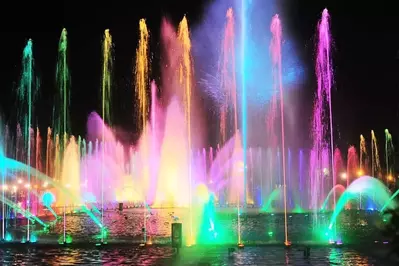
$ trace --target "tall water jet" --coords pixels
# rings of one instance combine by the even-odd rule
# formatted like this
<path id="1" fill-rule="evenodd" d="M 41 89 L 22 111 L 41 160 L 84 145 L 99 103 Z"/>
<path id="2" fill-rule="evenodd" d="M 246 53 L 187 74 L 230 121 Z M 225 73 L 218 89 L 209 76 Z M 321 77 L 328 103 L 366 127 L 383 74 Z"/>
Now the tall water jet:
<path id="1" fill-rule="evenodd" d="M 238 127 L 237 104 L 236 77 L 235 68 L 235 50 L 234 37 L 235 39 L 234 30 L 234 16 L 233 9 L 229 8 L 226 13 L 226 23 L 224 31 L 224 36 L 221 49 L 222 57 L 220 69 L 221 75 L 221 89 L 223 90 L 224 96 L 223 102 L 221 106 L 220 116 L 220 144 L 224 144 L 227 138 L 231 136 L 231 132 L 228 128 L 233 128 L 233 134 L 237 133 Z M 230 104 L 232 104 L 233 114 L 233 126 L 231 126 L 231 116 L 229 116 Z"/>
<path id="2" fill-rule="evenodd" d="M 380 174 L 381 168 L 379 155 L 377 139 L 373 130 L 371 130 L 371 154 L 372 160 L 371 158 L 372 164 L 372 176 L 375 177 L 379 177 L 381 173 Z"/>
<path id="3" fill-rule="evenodd" d="M 334 163 L 335 173 L 340 173 L 340 177 L 344 180 L 348 178 L 348 174 L 345 169 L 343 161 L 342 156 L 340 149 L 336 148 L 334 154 Z M 335 193 L 335 192 L 336 191 L 332 192 Z M 336 183 L 335 185 L 337 185 Z M 337 182 L 338 184 L 338 181 Z"/>
<path id="4" fill-rule="evenodd" d="M 392 182 L 393 180 L 392 173 L 393 175 L 393 169 L 394 161 L 393 163 L 394 157 L 394 147 L 392 139 L 392 135 L 390 133 L 388 129 L 385 129 L 385 151 L 386 171 L 386 175 L 387 175 L 386 179 L 386 183 Z"/>
<path id="5" fill-rule="evenodd" d="M 48 127 L 47 130 L 47 134 L 46 151 L 46 159 L 45 174 L 48 176 L 54 176 L 49 172 L 51 171 L 50 168 L 52 164 L 51 163 L 52 153 L 51 153 L 53 149 L 52 136 L 52 131 L 50 127 Z"/>
<path id="6" fill-rule="evenodd" d="M 5 167 L 3 162 L 4 160 L 3 158 L 5 153 L 3 149 L 4 144 L 7 140 L 7 135 L 3 140 L 3 136 L 1 136 L 0 139 L 0 174 L 2 186 L 2 217 L 2 230 L 1 241 L 5 241 L 6 220 L 5 215 L 6 215 L 5 208 L 6 208 L 5 201 L 5 186 L 6 178 Z M 0 116 L 0 132 L 4 132 L 2 130 L 2 121 Z"/>
<path id="7" fill-rule="evenodd" d="M 362 176 L 358 174 L 362 174 L 364 173 L 359 173 L 358 166 L 359 159 L 358 158 L 357 154 L 356 149 L 354 146 L 350 146 L 348 149 L 347 158 L 347 163 L 346 182 L 346 187 L 350 187 L 349 186 L 352 180 L 355 180 L 357 176 Z M 350 203 L 347 204 L 347 209 L 350 209 Z M 361 195 L 358 196 L 361 197 Z"/>
<path id="8" fill-rule="evenodd" d="M 69 192 L 62 195 L 60 195 L 60 201 L 63 206 L 70 205 L 74 206 L 78 206 L 82 203 L 80 199 L 81 182 L 80 177 L 80 155 L 79 144 L 76 140 L 72 135 L 65 149 L 63 162 L 61 179 L 61 183 L 64 189 Z"/>
<path id="9" fill-rule="evenodd" d="M 360 153 L 359 160 L 360 158 L 359 165 L 360 171 L 362 171 L 365 173 L 366 173 L 367 163 L 367 154 L 366 141 L 363 135 L 360 135 Z"/>
<path id="10" fill-rule="evenodd" d="M 138 121 L 138 127 L 142 134 L 142 138 L 143 140 L 140 148 L 142 160 L 144 161 L 143 182 L 143 193 L 146 194 L 149 186 L 149 176 L 148 169 L 149 153 L 147 140 L 148 138 L 148 130 L 147 125 L 149 118 L 149 109 L 150 105 L 149 96 L 149 37 L 149 32 L 147 28 L 145 19 L 140 19 L 139 24 L 139 39 L 138 46 L 136 50 L 135 82 L 135 88 L 136 98 L 138 105 L 138 111 L 137 115 Z"/>
<path id="11" fill-rule="evenodd" d="M 102 127 L 102 159 L 101 168 L 102 166 L 101 175 L 101 224 L 104 224 L 104 178 L 105 144 L 105 124 L 111 125 L 111 115 L 110 111 L 111 97 L 112 75 L 113 67 L 113 48 L 112 37 L 108 29 L 104 31 L 103 49 L 102 54 L 103 58 L 102 81 L 102 116 L 103 120 Z M 104 242 L 104 226 L 101 229 L 101 242 Z"/>
<path id="12" fill-rule="evenodd" d="M 222 41 L 221 53 L 222 54 L 220 70 L 221 78 L 221 90 L 222 88 L 224 98 L 221 106 L 220 115 L 220 144 L 224 145 L 227 139 L 232 135 L 237 136 L 238 130 L 237 98 L 236 76 L 235 63 L 235 45 L 234 41 L 235 37 L 234 28 L 234 16 L 233 9 L 229 8 L 226 13 L 226 22 L 224 30 L 224 37 Z M 229 195 L 235 197 L 228 202 L 232 202 L 236 201 L 237 207 L 237 227 L 238 243 L 241 243 L 241 234 L 240 211 L 240 191 L 234 189 L 234 185 L 228 189 L 231 191 L 237 191 L 237 195 Z M 235 143 L 234 148 L 239 150 L 241 145 L 239 137 L 235 137 Z M 236 175 L 234 169 L 227 178 L 230 178 L 231 174 L 235 177 L 241 175 Z M 244 192 L 244 205 L 245 203 L 246 195 Z M 233 119 L 231 119 L 231 108 L 232 110 Z"/>
<path id="13" fill-rule="evenodd" d="M 192 81 L 193 75 L 191 51 L 191 44 L 190 35 L 189 31 L 187 18 L 185 16 L 179 24 L 178 30 L 177 37 L 182 49 L 182 58 L 180 63 L 179 72 L 179 78 L 180 84 L 183 88 L 184 92 L 184 105 L 185 119 L 187 127 L 188 153 L 188 174 L 189 178 L 190 216 L 190 232 L 188 245 L 194 244 L 193 220 L 192 199 L 192 184 L 193 186 L 192 177 L 192 165 L 191 161 L 192 147 L 191 124 L 192 116 L 191 118 L 192 106 Z"/>
<path id="14" fill-rule="evenodd" d="M 37 126 L 36 130 L 35 149 L 35 169 L 42 172 L 42 170 L 43 172 L 41 163 L 42 161 L 42 149 L 41 151 L 42 145 L 42 141 L 39 128 Z M 39 195 L 39 192 L 38 185 L 35 185 L 34 190 L 34 194 L 36 195 L 35 199 L 35 211 L 33 213 L 37 215 L 39 214 L 39 198 L 37 195 Z M 38 183 L 38 179 L 35 177 L 33 181 L 34 185 Z"/>
<path id="15" fill-rule="evenodd" d="M 56 95 L 56 99 L 54 105 L 54 120 L 55 134 L 59 135 L 61 139 L 60 144 L 61 154 L 65 148 L 67 138 L 66 135 L 69 134 L 70 126 L 69 122 L 70 116 L 69 112 L 70 98 L 70 76 L 69 72 L 67 55 L 68 45 L 67 34 L 67 30 L 64 28 L 61 33 L 58 49 L 58 57 L 56 69 L 56 81 L 58 90 Z"/>
<path id="16" fill-rule="evenodd" d="M 241 71 L 240 76 L 241 74 L 241 117 L 242 115 L 241 124 L 242 137 L 243 163 L 243 180 L 244 196 L 243 203 L 246 207 L 247 183 L 247 103 L 246 64 L 246 45 L 247 35 L 246 37 L 247 29 L 247 22 L 246 20 L 247 16 L 247 12 L 246 1 L 242 1 L 241 12 Z"/>
<path id="17" fill-rule="evenodd" d="M 149 76 L 148 78 L 149 70 L 149 50 L 148 46 L 149 38 L 149 32 L 147 28 L 145 19 L 140 19 L 139 24 L 139 39 L 138 46 L 136 50 L 136 56 L 135 79 L 135 87 L 136 97 L 138 104 L 138 112 L 139 130 L 145 130 L 146 123 L 148 122 L 149 104 Z"/>
<path id="18" fill-rule="evenodd" d="M 17 93 L 18 105 L 18 112 L 19 110 L 18 118 L 19 122 L 23 125 L 24 139 L 24 150 L 26 147 L 27 151 L 26 164 L 31 167 L 31 145 L 32 147 L 30 130 L 32 126 L 32 116 L 34 105 L 35 97 L 38 91 L 38 83 L 35 79 L 33 53 L 32 48 L 33 44 L 31 39 L 29 39 L 23 51 L 22 60 L 22 71 L 21 78 Z M 27 234 L 26 241 L 30 242 L 30 220 L 28 215 L 27 220 Z M 27 200 L 27 212 L 30 213 L 30 191 L 31 193 L 29 184 L 28 187 Z M 31 172 L 29 166 L 27 173 L 28 185 L 31 179 Z"/>
<path id="19" fill-rule="evenodd" d="M 351 182 L 351 180 L 356 178 L 357 176 L 361 176 L 365 173 L 359 171 L 358 163 L 359 161 L 356 149 L 354 146 L 350 146 L 348 149 L 347 158 L 347 179 L 346 177 L 347 184 L 347 188 Z"/>
<path id="20" fill-rule="evenodd" d="M 272 19 L 270 29 L 272 33 L 272 38 L 270 47 L 271 51 L 273 66 L 273 86 L 279 91 L 280 101 L 281 135 L 281 142 L 282 164 L 283 189 L 284 205 L 284 216 L 285 238 L 285 244 L 289 245 L 288 235 L 287 218 L 287 198 L 286 175 L 285 145 L 284 115 L 284 95 L 282 81 L 282 74 L 281 53 L 282 31 L 281 23 L 278 15 L 275 15 Z"/>
<path id="21" fill-rule="evenodd" d="M 56 82 L 58 91 L 57 92 L 53 110 L 55 134 L 54 134 L 56 143 L 54 160 L 55 166 L 55 180 L 62 180 L 63 160 L 64 151 L 67 145 L 67 135 L 69 132 L 69 116 L 70 94 L 70 80 L 67 56 L 68 43 L 67 38 L 67 32 L 65 28 L 61 32 L 58 48 L 58 56 L 56 70 Z M 63 231 L 63 241 L 66 242 L 66 207 L 64 204 L 63 209 L 63 220 L 64 224 Z"/>
<path id="22" fill-rule="evenodd" d="M 104 33 L 103 43 L 102 50 L 102 58 L 103 62 L 102 71 L 102 83 L 101 90 L 102 96 L 101 94 L 102 104 L 102 114 L 103 120 L 107 125 L 111 125 L 112 122 L 111 115 L 112 83 L 113 67 L 113 48 L 112 37 L 108 28 Z"/>
<path id="23" fill-rule="evenodd" d="M 327 148 L 329 149 L 330 153 L 331 166 L 335 166 L 333 162 L 334 158 L 333 154 L 334 150 L 333 137 L 333 128 L 331 99 L 332 73 L 330 50 L 331 41 L 329 25 L 329 15 L 327 9 L 324 9 L 322 13 L 322 17 L 318 24 L 318 34 L 317 38 L 318 42 L 317 49 L 316 65 L 317 87 L 317 92 L 315 98 L 312 129 L 313 141 L 314 163 L 315 165 L 312 180 L 313 186 L 312 201 L 314 205 L 319 203 L 319 193 L 325 193 L 325 191 L 321 191 L 324 186 L 324 179 L 325 172 L 322 163 L 322 152 Z M 334 167 L 332 167 L 332 186 L 336 183 L 335 178 Z M 329 126 L 325 126 L 324 118 L 328 116 L 329 118 Z M 327 144 L 325 140 L 330 138 L 330 145 Z M 313 209 L 318 209 L 316 205 Z M 334 197 L 334 207 L 335 205 L 335 199 Z M 328 129 L 330 134 L 328 134 Z"/>
<path id="24" fill-rule="evenodd" d="M 151 154 L 149 160 L 149 164 L 151 165 L 150 170 L 150 184 L 156 183 L 157 179 L 158 167 L 159 163 L 159 159 L 158 155 L 160 142 L 158 144 L 159 130 L 159 120 L 158 122 L 159 116 L 158 117 L 159 110 L 157 96 L 157 86 L 154 80 L 151 83 L 151 145 L 151 151 L 150 149 Z M 149 201 L 149 204 L 152 204 L 155 198 L 155 191 L 154 186 L 150 186 L 147 195 L 147 201 Z"/>
<path id="25" fill-rule="evenodd" d="M 138 114 L 139 128 L 142 132 L 143 140 L 141 149 L 141 155 L 144 162 L 143 179 L 143 195 L 147 195 L 148 188 L 150 184 L 149 169 L 149 165 L 150 155 L 147 142 L 148 136 L 148 131 L 147 126 L 149 115 L 149 66 L 149 31 L 148 31 L 145 19 L 140 19 L 139 24 L 139 39 L 138 46 L 136 50 L 136 65 L 135 69 L 136 81 L 135 88 L 137 101 L 139 105 L 138 110 Z M 144 244 L 146 242 L 146 207 L 144 206 Z M 146 206 L 146 200 L 144 196 L 144 204 Z"/>

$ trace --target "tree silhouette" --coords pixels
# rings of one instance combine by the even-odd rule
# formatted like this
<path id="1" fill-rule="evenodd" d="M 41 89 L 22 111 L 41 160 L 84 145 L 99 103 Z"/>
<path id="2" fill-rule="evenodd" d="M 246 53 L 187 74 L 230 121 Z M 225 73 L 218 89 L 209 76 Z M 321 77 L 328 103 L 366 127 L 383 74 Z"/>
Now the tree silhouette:
<path id="1" fill-rule="evenodd" d="M 399 255 L 399 207 L 394 208 L 396 209 L 389 209 L 385 211 L 384 211 L 383 215 L 385 216 L 389 216 L 389 218 L 388 222 L 384 228 L 383 231 L 383 235 L 390 238 L 391 245 L 391 249 L 387 255 L 387 256 L 391 256 L 393 254 Z"/>

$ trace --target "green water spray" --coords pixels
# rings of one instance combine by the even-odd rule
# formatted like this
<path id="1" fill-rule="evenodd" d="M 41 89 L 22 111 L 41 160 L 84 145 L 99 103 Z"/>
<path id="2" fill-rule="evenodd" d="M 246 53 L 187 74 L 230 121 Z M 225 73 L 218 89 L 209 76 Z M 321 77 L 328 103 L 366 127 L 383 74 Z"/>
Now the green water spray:
<path id="1" fill-rule="evenodd" d="M 360 193 L 363 195 L 373 199 L 374 203 L 382 208 L 380 210 L 384 209 L 387 207 L 391 208 L 395 208 L 396 202 L 392 201 L 391 198 L 390 192 L 383 183 L 379 180 L 375 178 L 367 176 L 364 176 L 357 179 L 349 185 L 339 199 L 333 213 L 330 221 L 329 230 L 331 230 L 337 219 L 339 215 L 349 200 L 358 199 Z"/>
<path id="2" fill-rule="evenodd" d="M 56 80 L 58 91 L 56 98 L 54 109 L 55 109 L 55 133 L 62 137 L 69 132 L 69 119 L 70 89 L 70 77 L 67 58 L 67 50 L 68 46 L 67 35 L 67 30 L 64 28 L 62 31 L 61 36 L 59 41 L 58 52 L 58 59 L 56 69 Z M 64 148 L 64 142 L 61 141 L 61 154 Z"/>
<path id="3" fill-rule="evenodd" d="M 35 86 L 39 83 L 35 79 L 33 53 L 32 49 L 33 43 L 31 39 L 29 39 L 23 51 L 22 60 L 22 70 L 20 83 L 17 92 L 17 96 L 19 109 L 18 119 L 24 126 L 23 130 L 24 134 L 25 146 L 27 149 L 27 165 L 31 166 L 31 138 L 30 131 L 32 124 L 32 116 L 35 98 L 38 91 L 38 86 Z M 28 214 L 30 209 L 30 187 L 28 187 L 27 200 L 27 208 Z M 27 229 L 27 241 L 30 241 L 30 223 L 28 218 Z M 31 174 L 30 170 L 27 171 L 28 183 L 30 185 Z"/>

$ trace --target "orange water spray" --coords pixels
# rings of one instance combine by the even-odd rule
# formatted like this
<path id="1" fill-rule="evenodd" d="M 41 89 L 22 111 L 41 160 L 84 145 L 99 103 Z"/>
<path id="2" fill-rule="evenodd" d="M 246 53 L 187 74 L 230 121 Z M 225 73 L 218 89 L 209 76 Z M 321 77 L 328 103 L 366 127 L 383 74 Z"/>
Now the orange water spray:
<path id="1" fill-rule="evenodd" d="M 364 171 L 363 169 L 366 167 L 367 153 L 366 145 L 366 141 L 363 135 L 360 135 L 360 161 L 359 165 L 360 169 Z"/>
<path id="2" fill-rule="evenodd" d="M 113 66 L 113 60 L 112 55 L 113 49 L 112 36 L 107 28 L 104 33 L 103 46 L 103 52 L 102 50 L 103 58 L 102 81 L 102 116 L 105 123 L 110 124 L 111 122 L 110 106 L 111 102 L 111 82 Z"/>
<path id="3" fill-rule="evenodd" d="M 142 155 L 146 164 L 144 167 L 144 178 L 143 176 L 144 184 L 144 189 L 143 194 L 146 195 L 149 184 L 148 161 L 149 156 L 148 147 L 146 142 L 147 136 L 147 129 L 146 124 L 148 120 L 149 116 L 149 76 L 149 50 L 148 46 L 149 40 L 149 32 L 146 24 L 145 19 L 140 19 L 139 24 L 139 41 L 138 46 L 136 50 L 136 66 L 135 70 L 136 78 L 135 91 L 136 89 L 136 95 L 139 105 L 139 114 L 138 112 L 139 127 L 142 131 L 142 135 L 144 136 L 143 151 Z M 147 215 L 146 200 L 144 197 L 144 213 L 143 217 L 144 231 L 144 238 L 143 236 L 144 245 L 147 241 L 146 236 L 146 227 Z"/>
<path id="4" fill-rule="evenodd" d="M 185 16 L 179 24 L 178 31 L 178 39 L 182 47 L 182 59 L 180 63 L 179 70 L 179 79 L 180 83 L 183 87 L 184 91 L 184 105 L 185 117 L 187 126 L 188 148 L 188 153 L 189 163 L 188 167 L 189 183 L 189 205 L 190 211 L 189 238 L 188 245 L 194 244 L 193 225 L 192 195 L 192 187 L 191 150 L 192 146 L 191 131 L 191 112 L 192 104 L 191 100 L 192 96 L 192 67 L 191 48 L 191 44 L 190 35 L 189 31 L 187 18 Z"/>
<path id="5" fill-rule="evenodd" d="M 381 168 L 380 163 L 378 148 L 377 140 L 375 134 L 373 130 L 371 130 L 371 144 L 372 162 L 372 176 L 377 178 L 380 173 Z"/>
<path id="6" fill-rule="evenodd" d="M 392 161 L 392 156 L 394 153 L 394 148 L 392 140 L 392 136 L 387 128 L 386 130 L 385 128 L 385 147 L 386 173 L 387 174 L 386 181 L 388 185 L 388 182 L 392 181 L 392 164 L 391 159 Z"/>
<path id="7" fill-rule="evenodd" d="M 56 181 L 58 181 L 60 180 L 61 166 L 61 160 L 60 147 L 60 143 L 59 134 L 56 134 L 55 139 L 55 148 L 54 165 L 54 177 Z"/>
<path id="8" fill-rule="evenodd" d="M 148 119 L 149 109 L 149 92 L 148 94 L 149 80 L 148 76 L 149 72 L 149 50 L 148 46 L 149 38 L 149 32 L 146 24 L 145 19 L 140 19 L 139 24 L 139 41 L 138 46 L 136 50 L 136 59 L 135 76 L 136 78 L 135 89 L 137 100 L 139 104 L 138 121 L 139 119 L 139 129 L 145 130 L 145 125 Z"/>

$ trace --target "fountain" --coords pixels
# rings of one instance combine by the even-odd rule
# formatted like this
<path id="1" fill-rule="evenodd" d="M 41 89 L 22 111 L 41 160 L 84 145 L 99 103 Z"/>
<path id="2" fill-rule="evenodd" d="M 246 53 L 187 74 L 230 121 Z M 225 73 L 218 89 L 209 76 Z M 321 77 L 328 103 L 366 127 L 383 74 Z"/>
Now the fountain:
<path id="1" fill-rule="evenodd" d="M 371 170 L 372 176 L 379 177 L 381 177 L 381 169 L 379 153 L 378 145 L 376 136 L 375 135 L 374 130 L 371 130 Z"/>
<path id="2" fill-rule="evenodd" d="M 388 129 L 385 129 L 385 151 L 386 171 L 386 185 L 393 181 L 393 176 L 394 154 L 394 147 L 392 139 L 392 135 L 390 134 Z"/>
<path id="3" fill-rule="evenodd" d="M 254 7 L 244 1 L 241 6 L 224 9 L 219 46 L 218 70 L 220 102 L 216 103 L 218 145 L 200 145 L 204 135 L 201 113 L 197 109 L 199 98 L 193 53 L 196 43 L 192 40 L 188 21 L 185 16 L 176 28 L 164 19 L 161 28 L 161 42 L 164 49 L 160 83 L 151 82 L 150 37 L 145 19 L 139 21 L 139 39 L 136 51 L 134 78 L 137 129 L 140 136 L 134 143 L 119 139 L 114 123 L 112 110 L 114 49 L 110 30 L 104 31 L 102 57 L 101 107 L 100 114 L 93 112 L 88 116 L 86 137 L 74 136 L 70 127 L 70 79 L 67 58 L 67 31 L 62 29 L 56 75 L 57 87 L 52 124 L 45 132 L 32 122 L 37 120 L 34 101 L 38 86 L 33 66 L 32 41 L 29 40 L 23 54 L 21 82 L 17 92 L 19 104 L 17 125 L 0 124 L 0 156 L 2 240 L 23 242 L 52 241 L 68 244 L 81 241 L 99 245 L 120 241 L 131 241 L 146 245 L 169 242 L 171 223 L 182 223 L 183 241 L 188 246 L 199 244 L 238 244 L 279 243 L 287 245 L 311 241 L 321 243 L 340 240 L 340 234 L 356 216 L 379 217 L 378 211 L 396 206 L 395 198 L 399 191 L 393 193 L 386 187 L 392 183 L 394 149 L 390 132 L 385 130 L 385 163 L 387 179 L 381 182 L 381 167 L 376 136 L 371 130 L 371 161 L 368 157 L 366 139 L 361 134 L 359 147 L 353 146 L 342 148 L 334 146 L 332 99 L 332 68 L 328 11 L 324 10 L 318 26 L 316 69 L 317 84 L 311 132 L 313 141 L 311 149 L 291 147 L 287 128 L 287 114 L 290 110 L 284 78 L 285 65 L 283 51 L 282 21 L 278 15 L 271 17 L 269 57 L 271 82 L 271 96 L 265 104 L 264 113 L 253 130 L 249 120 L 253 115 L 249 70 L 254 67 L 247 58 L 253 48 L 250 24 Z M 258 128 L 266 131 L 266 145 L 253 145 L 249 132 Z M 364 176 L 369 168 L 373 177 Z"/>

